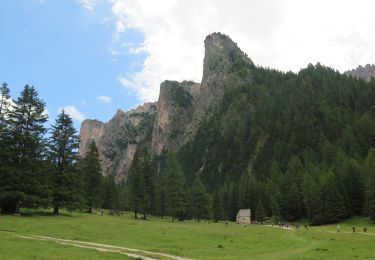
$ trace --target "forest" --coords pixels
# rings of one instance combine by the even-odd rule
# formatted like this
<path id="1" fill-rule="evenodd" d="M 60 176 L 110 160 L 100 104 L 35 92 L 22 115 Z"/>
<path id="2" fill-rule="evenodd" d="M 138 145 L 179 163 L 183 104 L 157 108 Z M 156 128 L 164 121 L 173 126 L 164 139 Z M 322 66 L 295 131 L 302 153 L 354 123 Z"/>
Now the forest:
<path id="1" fill-rule="evenodd" d="M 51 207 L 56 215 L 60 208 L 90 211 L 94 208 L 106 208 L 116 212 L 125 210 L 134 212 L 134 217 L 147 219 L 151 216 L 169 216 L 173 220 L 234 220 L 239 208 L 251 208 L 252 218 L 260 222 L 271 221 L 275 223 L 283 221 L 293 222 L 305 218 L 312 224 L 334 223 L 355 215 L 369 216 L 375 221 L 375 80 L 368 82 L 343 75 L 332 69 L 318 64 L 311 65 L 297 73 L 277 71 L 252 65 L 248 68 L 239 67 L 238 75 L 253 79 L 233 87 L 216 106 L 213 113 L 207 115 L 200 124 L 196 135 L 177 152 L 166 151 L 160 156 L 153 156 L 148 146 L 138 148 L 126 183 L 115 183 L 111 176 L 102 177 L 97 146 L 93 141 L 85 158 L 79 158 L 77 154 L 79 139 L 70 117 L 63 110 L 49 130 L 46 126 L 45 104 L 39 97 L 34 87 L 26 86 L 17 100 L 11 101 L 9 87 L 4 83 L 1 88 L 0 127 L 0 205 L 3 213 L 18 213 L 21 207 Z"/>

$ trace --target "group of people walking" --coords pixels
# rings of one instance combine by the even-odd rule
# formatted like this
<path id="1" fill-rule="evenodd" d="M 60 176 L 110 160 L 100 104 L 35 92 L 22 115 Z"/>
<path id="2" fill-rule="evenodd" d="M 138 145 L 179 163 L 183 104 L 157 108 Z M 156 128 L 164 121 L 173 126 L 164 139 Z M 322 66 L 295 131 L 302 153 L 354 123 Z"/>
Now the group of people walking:
<path id="1" fill-rule="evenodd" d="M 355 233 L 356 232 L 356 228 L 353 224 L 352 228 L 352 232 Z M 338 223 L 337 228 L 337 233 L 341 232 L 340 231 L 340 226 Z M 367 231 L 367 227 L 365 227 L 367 226 L 363 227 L 363 232 L 366 233 Z"/>

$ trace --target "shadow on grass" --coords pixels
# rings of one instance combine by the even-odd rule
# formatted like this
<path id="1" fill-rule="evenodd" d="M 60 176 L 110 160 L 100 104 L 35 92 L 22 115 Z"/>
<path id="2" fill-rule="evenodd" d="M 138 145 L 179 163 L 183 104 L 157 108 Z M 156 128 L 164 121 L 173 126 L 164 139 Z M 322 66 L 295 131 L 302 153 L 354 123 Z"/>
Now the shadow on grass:
<path id="1" fill-rule="evenodd" d="M 16 216 L 27 217 L 77 217 L 72 214 L 74 212 L 67 212 L 65 211 L 58 214 L 53 214 L 53 212 L 52 211 L 36 209 L 37 210 L 21 210 L 21 214 L 19 215 L 14 215 L 16 218 Z M 9 214 L 9 216 L 12 216 L 12 214 Z"/>

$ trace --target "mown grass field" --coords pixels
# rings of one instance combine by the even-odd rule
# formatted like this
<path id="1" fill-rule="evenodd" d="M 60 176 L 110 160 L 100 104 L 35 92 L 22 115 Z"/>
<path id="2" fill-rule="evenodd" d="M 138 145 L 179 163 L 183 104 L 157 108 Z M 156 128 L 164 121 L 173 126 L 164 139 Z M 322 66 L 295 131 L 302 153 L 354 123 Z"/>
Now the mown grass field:
<path id="1" fill-rule="evenodd" d="M 109 252 L 100 252 L 93 250 L 63 245 L 50 241 L 42 241 L 26 239 L 18 236 L 28 236 L 37 235 L 107 244 L 175 255 L 196 259 L 362 259 L 375 259 L 375 225 L 365 218 L 353 218 L 340 224 L 341 228 L 340 233 L 335 232 L 337 224 L 317 227 L 310 227 L 306 231 L 302 226 L 300 231 L 290 230 L 259 225 L 251 225 L 245 226 L 231 223 L 227 226 L 223 223 L 196 223 L 192 221 L 178 222 L 173 223 L 167 219 L 163 220 L 155 218 L 146 221 L 142 220 L 134 220 L 131 213 L 120 216 L 103 216 L 80 213 L 74 213 L 55 216 L 47 214 L 35 214 L 18 216 L 0 216 L 0 259 L 131 259 L 127 256 Z M 356 225 L 358 231 L 362 231 L 363 226 L 367 226 L 368 230 L 367 235 L 360 232 L 352 233 L 351 225 Z"/>

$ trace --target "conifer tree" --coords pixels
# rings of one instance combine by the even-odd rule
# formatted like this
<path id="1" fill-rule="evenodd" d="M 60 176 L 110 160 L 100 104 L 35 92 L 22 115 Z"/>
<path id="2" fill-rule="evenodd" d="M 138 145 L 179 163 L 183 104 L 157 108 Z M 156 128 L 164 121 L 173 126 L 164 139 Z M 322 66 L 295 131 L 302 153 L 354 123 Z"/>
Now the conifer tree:
<path id="1" fill-rule="evenodd" d="M 322 177 L 321 189 L 321 193 L 323 205 L 321 213 L 322 217 L 322 221 L 325 223 L 333 223 L 339 221 L 343 219 L 347 216 L 347 213 L 342 195 L 338 192 L 337 186 L 333 172 L 329 172 Z"/>
<path id="2" fill-rule="evenodd" d="M 141 164 L 139 156 L 139 151 L 136 151 L 132 164 L 130 171 L 129 178 L 129 184 L 130 200 L 131 208 L 133 209 L 134 213 L 134 218 L 136 219 L 138 218 L 138 214 L 139 212 L 143 212 L 143 207 L 145 192 L 145 187 Z"/>
<path id="3" fill-rule="evenodd" d="M 167 210 L 168 214 L 172 217 L 172 222 L 176 219 L 183 220 L 185 214 L 186 200 L 184 189 L 184 177 L 180 166 L 174 154 L 171 150 L 168 155 L 165 173 L 167 177 L 167 185 L 166 189 L 167 199 Z"/>
<path id="4" fill-rule="evenodd" d="M 266 217 L 265 210 L 263 204 L 261 200 L 258 200 L 255 212 L 255 216 L 256 220 L 260 222 L 264 222 Z"/>
<path id="5" fill-rule="evenodd" d="M 272 217 L 273 219 L 276 223 L 280 221 L 281 220 L 281 216 L 279 204 L 278 203 L 274 196 L 271 195 L 270 198 L 271 205 Z"/>
<path id="6" fill-rule="evenodd" d="M 103 179 L 104 187 L 104 189 L 103 208 L 108 209 L 114 210 L 118 210 L 119 208 L 119 192 L 118 190 L 113 176 L 108 176 Z"/>
<path id="7" fill-rule="evenodd" d="M 192 203 L 192 215 L 199 223 L 201 219 L 208 219 L 210 218 L 210 214 L 211 204 L 210 197 L 206 190 L 206 189 L 199 177 L 196 177 L 192 185 L 191 193 Z"/>
<path id="8" fill-rule="evenodd" d="M 9 139 L 7 144 L 9 155 L 8 153 L 10 171 L 6 171 L 5 176 L 2 176 L 1 200 L 6 201 L 5 206 L 3 202 L 3 208 L 5 212 L 19 213 L 20 207 L 30 207 L 47 206 L 50 201 L 50 184 L 44 161 L 45 157 L 45 144 L 44 135 L 46 131 L 44 124 L 47 120 L 47 116 L 45 113 L 45 104 L 38 96 L 38 94 L 34 87 L 26 85 L 7 116 L 7 135 Z"/>
<path id="9" fill-rule="evenodd" d="M 86 201 L 88 205 L 88 212 L 91 213 L 94 207 L 98 207 L 102 205 L 102 170 L 100 164 L 99 153 L 98 149 L 94 140 L 90 144 L 88 148 L 87 154 L 83 160 L 83 170 L 85 182 Z"/>
<path id="10" fill-rule="evenodd" d="M 55 123 L 52 127 L 51 136 L 49 142 L 50 158 L 54 166 L 53 173 L 53 181 L 52 185 L 53 193 L 53 200 L 54 214 L 59 214 L 59 207 L 67 207 L 71 209 L 78 208 L 82 203 L 82 196 L 80 184 L 81 183 L 79 173 L 77 169 L 77 154 L 79 146 L 79 137 L 73 125 L 73 120 L 63 111 L 58 116 Z"/>
<path id="11" fill-rule="evenodd" d="M 375 169 L 375 150 L 374 148 L 370 148 L 368 154 L 368 155 L 364 163 L 364 173 L 367 181 L 366 186 L 366 192 L 368 208 L 368 213 L 370 217 L 374 222 L 375 220 Z"/>
<path id="12" fill-rule="evenodd" d="M 213 196 L 212 210 L 213 218 L 214 221 L 217 222 L 220 220 L 224 220 L 224 213 L 223 204 L 221 198 L 221 197 L 219 194 L 219 192 L 215 192 Z"/>

